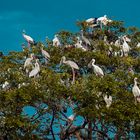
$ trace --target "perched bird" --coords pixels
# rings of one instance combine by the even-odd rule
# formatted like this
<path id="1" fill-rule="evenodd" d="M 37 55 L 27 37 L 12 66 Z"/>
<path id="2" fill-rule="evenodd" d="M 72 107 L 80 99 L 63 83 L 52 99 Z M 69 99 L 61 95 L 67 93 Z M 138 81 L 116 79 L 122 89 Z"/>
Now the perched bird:
<path id="1" fill-rule="evenodd" d="M 138 100 L 139 103 L 140 99 L 139 101 L 140 95 L 140 90 L 137 84 L 137 77 L 135 77 L 134 80 L 134 86 L 132 88 L 132 92 L 134 96 L 135 100 L 135 102 L 136 104 Z"/>
<path id="2" fill-rule="evenodd" d="M 96 18 L 90 18 L 85 21 L 88 23 L 94 23 L 95 19 Z"/>
<path id="3" fill-rule="evenodd" d="M 87 50 L 82 44 L 82 39 L 81 41 L 80 37 L 77 37 L 77 41 L 75 45 L 73 45 L 77 48 L 81 48 L 83 51 L 87 51 Z"/>
<path id="4" fill-rule="evenodd" d="M 128 56 L 129 50 L 130 52 L 130 47 L 126 41 L 126 38 L 124 36 L 123 39 L 124 42 L 122 46 L 122 49 L 124 56 Z"/>
<path id="5" fill-rule="evenodd" d="M 112 96 L 109 95 L 109 98 L 106 94 L 104 97 L 105 104 L 106 102 L 106 107 L 109 108 L 111 106 L 112 102 Z"/>
<path id="6" fill-rule="evenodd" d="M 29 48 L 31 44 L 35 44 L 35 42 L 32 37 L 31 38 L 28 34 L 27 36 L 24 30 L 22 34 L 23 36 L 26 41 L 27 41 L 28 45 Z"/>
<path id="7" fill-rule="evenodd" d="M 99 76 L 103 77 L 104 75 L 103 71 L 99 66 L 95 65 L 95 59 L 92 59 L 90 63 L 89 62 L 88 67 L 91 67 L 92 66 L 95 74 L 98 76 Z"/>
<path id="8" fill-rule="evenodd" d="M 39 60 L 40 59 L 36 59 L 36 61 L 34 69 L 29 73 L 29 77 L 35 77 L 39 74 L 40 70 L 40 66 L 38 62 Z"/>
<path id="9" fill-rule="evenodd" d="M 64 56 L 61 58 L 60 65 L 63 64 L 65 64 L 71 67 L 73 75 L 73 79 L 72 83 L 76 82 L 75 81 L 75 73 L 74 69 L 80 70 L 79 69 L 78 65 L 74 62 L 70 60 L 67 60 L 66 62 L 66 57 Z"/>
<path id="10" fill-rule="evenodd" d="M 34 55 L 35 54 L 31 53 L 29 58 L 26 59 L 24 63 L 24 69 L 26 69 L 26 73 L 30 72 L 28 70 L 28 66 L 30 66 L 31 65 L 32 67 L 32 60 L 34 59 Z"/>
<path id="11" fill-rule="evenodd" d="M 83 35 L 83 30 L 81 30 L 81 37 L 84 42 L 85 42 L 86 46 L 89 46 L 87 45 L 91 46 L 91 44 L 89 40 Z"/>
<path id="12" fill-rule="evenodd" d="M 102 24 L 106 26 L 108 22 L 112 22 L 113 21 L 109 19 L 108 20 L 107 15 L 105 15 L 102 17 L 97 18 L 97 22 L 100 26 L 102 29 Z"/>
<path id="13" fill-rule="evenodd" d="M 59 41 L 58 35 L 55 35 L 53 41 L 53 46 L 58 46 L 56 47 L 61 46 L 60 39 Z"/>
<path id="14" fill-rule="evenodd" d="M 51 58 L 50 57 L 49 53 L 42 48 L 41 47 L 41 52 L 43 56 L 47 59 Z"/>
<path id="15" fill-rule="evenodd" d="M 138 48 L 140 48 L 140 42 L 135 46 Z"/>
<path id="16" fill-rule="evenodd" d="M 5 81 L 3 85 L 2 83 L 2 89 L 6 90 L 9 89 L 10 85 L 8 81 Z"/>

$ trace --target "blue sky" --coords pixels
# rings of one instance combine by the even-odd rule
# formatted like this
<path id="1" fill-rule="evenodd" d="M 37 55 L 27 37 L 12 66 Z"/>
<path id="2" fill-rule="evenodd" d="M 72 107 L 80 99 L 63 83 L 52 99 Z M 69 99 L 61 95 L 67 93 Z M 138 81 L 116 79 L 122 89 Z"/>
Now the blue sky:
<path id="1" fill-rule="evenodd" d="M 22 34 L 22 30 L 25 29 L 27 33 L 33 37 L 37 41 L 44 41 L 47 35 L 51 40 L 54 34 L 62 29 L 75 31 L 78 29 L 75 24 L 77 20 L 83 20 L 92 17 L 99 17 L 105 15 L 105 14 L 112 19 L 125 21 L 127 26 L 135 26 L 140 27 L 140 18 L 139 9 L 140 1 L 138 0 L 82 0 L 0 0 L 0 50 L 5 52 L 15 50 L 21 50 L 21 45 L 24 41 Z"/>

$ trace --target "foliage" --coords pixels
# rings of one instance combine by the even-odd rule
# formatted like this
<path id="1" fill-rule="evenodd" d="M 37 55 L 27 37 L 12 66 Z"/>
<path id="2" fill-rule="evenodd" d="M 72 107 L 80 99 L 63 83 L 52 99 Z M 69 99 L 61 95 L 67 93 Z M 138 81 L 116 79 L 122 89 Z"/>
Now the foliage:
<path id="1" fill-rule="evenodd" d="M 121 22 L 117 21 L 112 22 L 102 29 L 96 28 L 89 33 L 87 24 L 84 21 L 76 23 L 80 28 L 84 30 L 84 35 L 90 40 L 91 44 L 88 51 L 84 51 L 81 49 L 72 47 L 68 48 L 65 46 L 75 44 L 77 35 L 67 31 L 62 31 L 58 33 L 60 39 L 62 43 L 61 47 L 52 46 L 51 41 L 47 39 L 48 47 L 40 42 L 36 45 L 32 45 L 31 48 L 24 48 L 22 52 L 11 52 L 7 55 L 0 54 L 0 123 L 0 138 L 2 139 L 7 138 L 8 140 L 23 139 L 75 139 L 87 137 L 84 139 L 138 139 L 140 136 L 140 103 L 135 104 L 132 92 L 133 80 L 135 76 L 139 78 L 140 60 L 139 55 L 140 49 L 136 47 L 135 40 L 139 41 L 139 31 L 135 28 L 126 29 Z M 128 56 L 119 57 L 121 56 L 108 55 L 109 48 L 112 47 L 114 52 L 119 48 L 109 43 L 116 42 L 116 37 L 127 34 L 132 40 L 130 43 L 131 49 Z M 34 53 L 36 59 L 38 57 L 41 70 L 38 76 L 31 78 L 30 79 L 24 68 L 24 63 L 31 53 Z M 60 66 L 59 64 L 62 56 L 65 56 L 67 60 L 73 61 L 77 63 L 80 69 L 76 71 L 76 81 L 72 85 L 72 72 L 70 67 L 66 65 Z M 95 75 L 92 67 L 88 67 L 89 62 L 94 58 L 96 60 L 96 64 L 102 68 L 105 75 L 102 77 Z M 108 109 L 104 100 L 105 95 L 111 95 L 113 99 L 111 106 Z M 41 49 L 42 45 L 51 57 L 45 64 L 45 59 L 41 53 Z M 72 110 L 75 115 L 75 120 L 69 123 L 68 119 L 69 110 Z M 4 88 L 2 87 L 5 81 L 8 81 L 10 87 Z M 106 44 L 103 39 L 105 35 L 107 37 L 109 44 Z M 32 112 L 25 111 L 28 107 L 32 108 Z M 134 72 L 134 75 L 127 69 L 132 68 Z M 78 122 L 79 116 L 82 121 L 81 123 Z M 85 134 L 81 134 L 83 129 Z M 33 59 L 33 64 L 36 62 Z"/>

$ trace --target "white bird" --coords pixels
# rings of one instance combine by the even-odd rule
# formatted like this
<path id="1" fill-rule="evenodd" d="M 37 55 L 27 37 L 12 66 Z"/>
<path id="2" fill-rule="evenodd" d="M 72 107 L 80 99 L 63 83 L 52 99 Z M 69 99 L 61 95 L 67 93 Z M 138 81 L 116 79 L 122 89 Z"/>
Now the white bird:
<path id="1" fill-rule="evenodd" d="M 105 15 L 102 17 L 97 18 L 97 21 L 100 21 L 107 20 L 107 15 Z"/>
<path id="2" fill-rule="evenodd" d="M 93 23 L 95 20 L 95 18 L 90 18 L 85 21 L 88 23 Z"/>
<path id="3" fill-rule="evenodd" d="M 27 42 L 29 47 L 30 47 L 30 45 L 35 43 L 33 39 L 33 38 L 28 35 L 27 36 L 24 30 L 22 34 L 24 38 Z"/>
<path id="4" fill-rule="evenodd" d="M 140 48 L 140 42 L 135 46 L 138 48 Z"/>
<path id="5" fill-rule="evenodd" d="M 32 67 L 32 61 L 34 58 L 34 54 L 33 53 L 29 55 L 31 56 L 25 60 L 24 65 L 24 69 L 26 69 L 26 73 L 28 73 L 28 66 L 30 66 L 31 65 Z"/>
<path id="6" fill-rule="evenodd" d="M 66 62 L 66 57 L 64 55 L 61 59 L 60 64 L 61 66 L 62 63 L 67 65 L 71 67 L 73 75 L 73 79 L 72 83 L 76 82 L 75 81 L 75 73 L 74 69 L 80 70 L 79 69 L 78 65 L 74 62 L 70 60 L 67 60 Z"/>
<path id="7" fill-rule="evenodd" d="M 58 46 L 56 47 L 61 46 L 60 39 L 59 41 L 58 35 L 55 35 L 54 39 L 53 40 L 53 46 Z"/>
<path id="8" fill-rule="evenodd" d="M 83 35 L 83 30 L 81 30 L 81 36 L 82 40 L 86 43 L 86 47 L 87 45 L 91 46 L 91 44 L 89 40 Z"/>
<path id="9" fill-rule="evenodd" d="M 92 59 L 90 63 L 89 62 L 88 67 L 92 66 L 95 74 L 98 76 L 99 76 L 103 77 L 104 75 L 103 71 L 99 66 L 95 65 L 95 59 Z"/>
<path id="10" fill-rule="evenodd" d="M 40 66 L 38 62 L 40 60 L 36 59 L 36 61 L 34 69 L 29 73 L 29 77 L 35 77 L 39 74 L 40 70 Z"/>
<path id="11" fill-rule="evenodd" d="M 124 42 L 122 46 L 122 49 L 124 56 L 128 56 L 129 50 L 130 52 L 130 47 L 126 41 L 126 40 L 123 36 L 123 40 Z"/>
<path id="12" fill-rule="evenodd" d="M 82 44 L 82 39 L 81 41 L 80 37 L 77 37 L 77 41 L 75 45 L 74 45 L 76 48 L 80 48 L 85 51 L 87 51 L 87 50 Z"/>
<path id="13" fill-rule="evenodd" d="M 24 82 L 19 84 L 18 83 L 18 88 L 20 88 L 24 86 L 27 86 L 29 84 Z"/>
<path id="14" fill-rule="evenodd" d="M 105 104 L 106 102 L 106 107 L 109 108 L 111 106 L 112 102 L 112 96 L 109 95 L 109 98 L 106 94 L 104 97 Z"/>
<path id="15" fill-rule="evenodd" d="M 41 52 L 43 56 L 47 59 L 51 58 L 50 57 L 49 53 L 42 48 L 41 47 Z"/>
<path id="16" fill-rule="evenodd" d="M 132 92 L 134 96 L 135 100 L 135 103 L 138 103 L 136 102 L 140 100 L 138 100 L 140 97 L 140 90 L 137 84 L 137 77 L 135 77 L 134 80 L 134 86 L 132 88 Z"/>
<path id="17" fill-rule="evenodd" d="M 97 23 L 100 24 L 100 25 L 102 29 L 102 24 L 106 26 L 108 22 L 112 22 L 113 21 L 109 19 L 108 20 L 107 15 L 105 15 L 102 17 L 97 18 Z"/>
<path id="18" fill-rule="evenodd" d="M 119 38 L 115 41 L 114 45 L 119 48 L 121 47 L 121 37 L 117 37 Z"/>
<path id="19" fill-rule="evenodd" d="M 6 89 L 5 90 L 9 88 L 10 85 L 8 81 L 5 81 L 4 85 L 3 83 L 2 85 L 2 89 Z"/>

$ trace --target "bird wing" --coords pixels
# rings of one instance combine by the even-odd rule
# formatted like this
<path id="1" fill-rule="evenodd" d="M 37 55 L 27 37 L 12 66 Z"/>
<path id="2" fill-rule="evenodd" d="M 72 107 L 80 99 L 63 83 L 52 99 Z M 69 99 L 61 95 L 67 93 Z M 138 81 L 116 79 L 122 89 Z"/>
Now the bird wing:
<path id="1" fill-rule="evenodd" d="M 132 89 L 132 90 L 134 97 L 140 96 L 140 90 L 138 86 L 134 85 Z"/>
<path id="2" fill-rule="evenodd" d="M 94 21 L 94 18 L 90 18 L 85 21 L 89 23 Z"/>
<path id="3" fill-rule="evenodd" d="M 78 70 L 79 68 L 79 67 L 75 62 L 68 60 L 67 63 L 69 65 L 73 68 Z"/>
<path id="4" fill-rule="evenodd" d="M 33 38 L 30 37 L 30 36 L 23 34 L 23 36 L 25 39 L 25 40 L 29 41 L 34 42 Z"/>
<path id="5" fill-rule="evenodd" d="M 90 41 L 85 37 L 83 35 L 82 38 L 83 40 L 86 44 L 91 45 Z"/>
<path id="6" fill-rule="evenodd" d="M 29 74 L 29 77 L 32 77 L 37 75 L 39 71 L 39 69 L 35 67 Z"/>
<path id="7" fill-rule="evenodd" d="M 50 56 L 48 52 L 42 49 L 41 52 L 42 50 L 42 55 L 48 58 L 50 58 Z"/>
<path id="8" fill-rule="evenodd" d="M 128 52 L 130 48 L 128 44 L 125 42 L 123 44 L 123 50 L 124 52 Z"/>
<path id="9" fill-rule="evenodd" d="M 99 66 L 95 65 L 94 66 L 94 72 L 98 74 L 99 75 L 104 75 L 103 71 Z"/>
<path id="10" fill-rule="evenodd" d="M 112 96 L 109 96 L 109 99 L 111 103 L 112 101 Z"/>
<path id="11" fill-rule="evenodd" d="M 33 60 L 31 58 L 27 58 L 24 63 L 24 68 L 25 68 L 29 65 L 31 64 L 31 60 Z"/>

